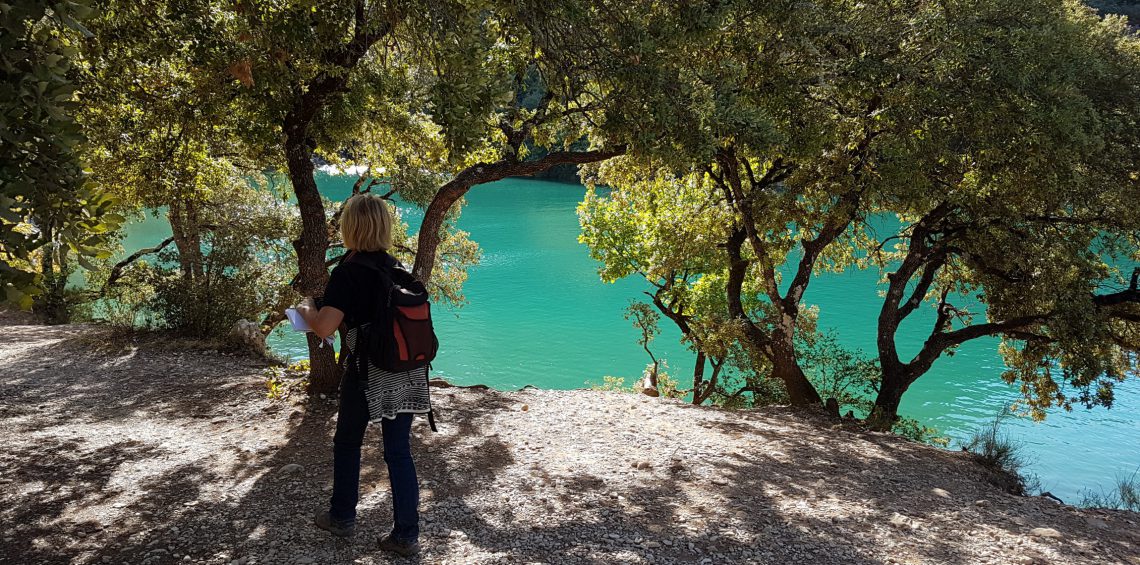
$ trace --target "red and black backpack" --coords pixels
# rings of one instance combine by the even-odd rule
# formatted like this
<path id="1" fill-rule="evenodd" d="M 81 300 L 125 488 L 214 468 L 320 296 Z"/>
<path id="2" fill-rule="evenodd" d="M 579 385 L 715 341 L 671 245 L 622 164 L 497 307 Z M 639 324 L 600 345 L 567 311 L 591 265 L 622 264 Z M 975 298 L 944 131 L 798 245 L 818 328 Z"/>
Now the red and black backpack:
<path id="1" fill-rule="evenodd" d="M 372 258 L 351 252 L 344 260 L 370 268 L 379 274 L 383 284 L 381 288 L 382 296 L 367 328 L 358 331 L 356 347 L 353 356 L 366 376 L 368 363 L 385 371 L 396 373 L 401 373 L 427 367 L 436 356 L 438 344 L 431 317 L 429 295 L 424 285 L 389 256 L 384 255 L 385 263 L 381 264 Z"/>

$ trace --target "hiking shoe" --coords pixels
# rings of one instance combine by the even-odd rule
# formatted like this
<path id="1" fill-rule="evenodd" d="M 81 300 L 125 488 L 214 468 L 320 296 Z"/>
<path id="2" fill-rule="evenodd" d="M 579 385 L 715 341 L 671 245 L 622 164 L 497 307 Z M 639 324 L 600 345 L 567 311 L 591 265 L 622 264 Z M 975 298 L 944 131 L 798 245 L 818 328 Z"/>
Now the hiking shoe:
<path id="1" fill-rule="evenodd" d="M 379 540 L 379 548 L 382 550 L 392 552 L 406 557 L 415 555 L 420 552 L 420 546 L 418 542 L 407 543 L 396 540 L 390 533 Z"/>
<path id="2" fill-rule="evenodd" d="M 355 525 L 353 521 L 346 521 L 333 519 L 328 511 L 323 511 L 317 513 L 314 517 L 314 522 L 316 526 L 333 534 L 339 537 L 348 537 L 353 534 Z"/>

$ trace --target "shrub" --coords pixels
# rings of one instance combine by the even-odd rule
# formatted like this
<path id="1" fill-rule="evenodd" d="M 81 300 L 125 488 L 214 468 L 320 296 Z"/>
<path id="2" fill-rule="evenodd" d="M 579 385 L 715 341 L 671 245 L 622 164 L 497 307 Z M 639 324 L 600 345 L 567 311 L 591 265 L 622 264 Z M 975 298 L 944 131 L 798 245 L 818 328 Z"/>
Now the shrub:
<path id="1" fill-rule="evenodd" d="M 192 272 L 184 272 L 177 249 L 173 245 L 124 267 L 115 284 L 105 285 L 113 266 L 108 261 L 88 276 L 89 288 L 103 290 L 98 299 L 87 308 L 88 318 L 135 329 L 167 329 L 186 336 L 206 339 L 224 337 L 239 319 L 260 321 L 266 314 L 296 297 L 288 286 L 292 253 L 289 244 L 295 231 L 295 213 L 291 206 L 266 191 L 235 188 L 224 203 L 207 203 L 202 206 L 201 261 Z"/>
<path id="2" fill-rule="evenodd" d="M 603 376 L 603 381 L 601 384 L 589 383 L 589 387 L 591 390 L 602 391 L 610 391 L 631 392 L 633 387 L 624 387 L 624 377 L 607 376 Z"/>
<path id="3" fill-rule="evenodd" d="M 798 348 L 800 361 L 808 378 L 824 400 L 834 398 L 838 402 L 840 414 L 852 411 L 859 417 L 869 414 L 881 379 L 881 370 L 877 360 L 869 357 L 859 349 L 848 349 L 841 345 L 835 332 L 830 332 L 804 335 Z"/>
<path id="4" fill-rule="evenodd" d="M 991 423 L 973 433 L 971 439 L 963 444 L 963 449 L 971 453 L 977 462 L 992 472 L 990 479 L 992 483 L 1015 495 L 1027 495 L 1039 486 L 1036 476 L 1026 473 L 1027 461 L 1022 445 L 1008 437 L 1002 430 L 1005 420 L 1014 414 L 1006 404 L 995 416 Z"/>
<path id="5" fill-rule="evenodd" d="M 1082 500 L 1080 505 L 1085 507 L 1127 510 L 1140 513 L 1140 468 L 1130 475 L 1118 477 L 1114 489 L 1109 491 L 1094 492 L 1090 489 L 1085 489 L 1082 493 Z"/>

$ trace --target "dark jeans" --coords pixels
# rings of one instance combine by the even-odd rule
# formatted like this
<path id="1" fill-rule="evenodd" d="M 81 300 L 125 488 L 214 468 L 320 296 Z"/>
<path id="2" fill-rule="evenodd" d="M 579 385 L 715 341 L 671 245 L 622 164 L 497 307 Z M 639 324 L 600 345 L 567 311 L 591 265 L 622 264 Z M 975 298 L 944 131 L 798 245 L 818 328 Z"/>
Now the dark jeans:
<path id="1" fill-rule="evenodd" d="M 330 516 L 341 521 L 355 521 L 359 490 L 361 447 L 369 416 L 365 395 L 356 377 L 350 372 L 345 375 L 341 389 L 340 404 L 334 441 L 333 492 L 330 502 Z M 400 414 L 393 420 L 381 419 L 384 458 L 388 469 L 392 492 L 394 522 L 393 537 L 400 541 L 409 543 L 418 541 L 419 530 L 418 519 L 419 487 L 410 447 L 410 430 L 413 414 Z"/>

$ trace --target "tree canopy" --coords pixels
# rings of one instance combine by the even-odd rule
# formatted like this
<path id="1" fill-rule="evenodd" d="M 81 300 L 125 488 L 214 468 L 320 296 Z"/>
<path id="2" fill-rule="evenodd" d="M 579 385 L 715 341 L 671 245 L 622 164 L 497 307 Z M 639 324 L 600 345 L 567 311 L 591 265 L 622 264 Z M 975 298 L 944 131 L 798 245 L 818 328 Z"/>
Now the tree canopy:
<path id="1" fill-rule="evenodd" d="M 144 272 L 158 306 L 196 332 L 224 331 L 211 314 L 186 315 L 201 293 L 224 288 L 244 302 L 225 311 L 263 317 L 267 331 L 297 294 L 320 296 L 338 252 L 337 207 L 318 191 L 317 166 L 325 163 L 361 172 L 352 192 L 371 191 L 424 210 L 418 229 L 400 222 L 395 251 L 440 299 L 461 304 L 467 269 L 478 260 L 478 245 L 456 226 L 466 194 L 487 182 L 580 165 L 588 190 L 579 211 L 582 235 L 606 282 L 637 275 L 646 283 L 646 303 L 630 307 L 657 376 L 657 360 L 649 345 L 661 318 L 677 327 L 695 355 L 691 400 L 736 403 L 750 391 L 811 408 L 837 394 L 854 403 L 833 375 L 850 371 L 876 427 L 894 425 L 902 396 L 936 361 L 970 340 L 997 335 L 1008 367 L 1004 379 L 1019 385 L 1034 415 L 1052 406 L 1112 404 L 1112 385 L 1137 371 L 1140 240 L 1140 41 L 1121 16 L 1102 16 L 1077 0 L 819 1 L 661 3 L 653 1 L 340 0 L 322 3 L 199 0 L 134 3 L 102 1 L 23 5 L 2 12 L 3 147 L 0 153 L 0 279 L 9 300 L 28 304 L 35 293 L 61 301 L 73 258 L 107 258 L 106 241 L 124 215 L 161 212 L 171 225 L 171 239 L 100 271 L 102 289 Z M 874 328 L 875 358 L 840 350 L 803 297 L 820 273 L 873 268 L 882 274 L 883 301 Z M 310 338 L 311 391 L 333 391 L 340 377 L 333 353 Z M 930 324 L 924 344 L 909 359 L 898 351 L 897 334 L 906 321 Z"/>

